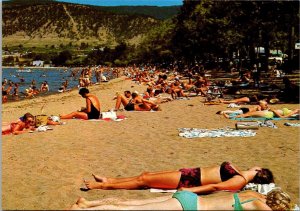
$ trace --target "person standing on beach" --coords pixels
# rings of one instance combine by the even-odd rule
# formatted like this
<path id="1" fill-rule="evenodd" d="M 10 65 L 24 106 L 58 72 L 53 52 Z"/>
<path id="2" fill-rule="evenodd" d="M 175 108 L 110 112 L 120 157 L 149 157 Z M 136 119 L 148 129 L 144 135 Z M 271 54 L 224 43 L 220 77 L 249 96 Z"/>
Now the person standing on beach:
<path id="1" fill-rule="evenodd" d="M 100 103 L 98 97 L 89 93 L 89 90 L 86 88 L 81 88 L 79 91 L 79 93 L 82 97 L 86 99 L 86 108 L 81 109 L 80 111 L 76 111 L 66 115 L 60 115 L 60 118 L 63 119 L 71 119 L 75 118 L 87 120 L 90 119 L 99 119 L 100 117 Z"/>
<path id="2" fill-rule="evenodd" d="M 43 92 L 48 92 L 49 90 L 49 86 L 47 82 L 48 81 L 44 81 L 41 86 L 40 91 Z"/>

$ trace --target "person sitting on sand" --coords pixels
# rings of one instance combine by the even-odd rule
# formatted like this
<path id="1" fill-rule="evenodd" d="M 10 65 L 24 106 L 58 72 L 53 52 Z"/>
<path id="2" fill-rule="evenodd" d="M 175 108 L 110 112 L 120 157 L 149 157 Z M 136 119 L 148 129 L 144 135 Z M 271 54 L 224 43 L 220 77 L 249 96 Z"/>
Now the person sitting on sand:
<path id="1" fill-rule="evenodd" d="M 119 110 L 121 105 L 122 103 L 124 107 L 124 108 L 126 111 L 130 111 L 134 110 L 134 106 L 132 102 L 130 101 L 132 101 L 131 96 L 131 92 L 129 91 L 124 91 L 124 95 L 118 94 L 117 92 L 117 96 L 113 99 L 116 99 L 115 111 Z"/>
<path id="2" fill-rule="evenodd" d="M 184 93 L 180 83 L 178 80 L 175 80 L 175 82 L 171 84 L 169 90 L 172 98 L 175 99 L 178 97 L 186 97 L 188 96 Z"/>
<path id="3" fill-rule="evenodd" d="M 135 200 L 107 204 L 107 201 L 103 200 L 99 200 L 89 201 L 84 198 L 80 197 L 74 205 L 73 205 L 68 209 L 73 210 L 124 210 L 292 210 L 292 205 L 290 196 L 279 188 L 276 188 L 269 192 L 268 192 L 266 196 L 252 190 L 244 191 L 237 193 L 226 192 L 222 193 L 217 193 L 206 196 L 199 196 L 194 193 L 186 191 L 179 191 L 170 196 L 158 197 L 153 199 Z"/>
<path id="4" fill-rule="evenodd" d="M 244 171 L 240 171 L 233 165 L 229 162 L 224 162 L 219 166 L 195 168 L 185 168 L 173 171 L 149 172 L 145 172 L 138 176 L 126 178 L 110 178 L 98 176 L 93 174 L 95 181 L 83 181 L 88 189 L 103 189 L 107 190 L 112 189 L 143 189 L 148 188 L 171 189 L 176 189 L 189 191 L 200 194 L 223 190 L 228 190 L 235 191 L 240 190 L 248 183 L 268 184 L 274 182 L 273 174 L 269 169 L 257 167 L 252 167 L 251 169 Z"/>
<path id="5" fill-rule="evenodd" d="M 86 88 L 81 88 L 79 91 L 79 93 L 82 97 L 86 99 L 86 108 L 79 110 L 81 111 L 76 111 L 66 115 L 60 115 L 60 118 L 63 119 L 68 119 L 77 118 L 86 120 L 91 119 L 99 119 L 100 115 L 100 103 L 98 97 L 89 93 L 89 90 Z"/>
<path id="6" fill-rule="evenodd" d="M 132 93 L 132 99 L 131 103 L 135 106 L 133 107 L 135 111 L 146 111 L 155 110 L 155 111 L 159 110 L 159 106 L 156 104 L 148 100 L 143 99 L 136 93 Z"/>
<path id="7" fill-rule="evenodd" d="M 27 113 L 17 121 L 9 124 L 3 124 L 2 122 L 2 135 L 12 134 L 17 135 L 23 133 L 24 133 L 35 130 L 34 129 L 35 121 L 34 122 L 34 117 L 32 114 L 28 113 Z"/>
<path id="8" fill-rule="evenodd" d="M 2 103 L 6 103 L 8 100 L 8 95 L 6 91 L 4 90 L 2 90 Z"/>

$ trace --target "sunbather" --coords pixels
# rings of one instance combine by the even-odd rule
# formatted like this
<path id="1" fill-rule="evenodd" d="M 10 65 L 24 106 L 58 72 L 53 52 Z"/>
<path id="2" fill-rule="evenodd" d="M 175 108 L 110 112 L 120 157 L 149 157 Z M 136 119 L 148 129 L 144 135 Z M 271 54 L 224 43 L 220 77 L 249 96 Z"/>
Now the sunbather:
<path id="1" fill-rule="evenodd" d="M 196 168 L 186 168 L 175 171 L 149 172 L 145 172 L 138 176 L 126 178 L 110 178 L 98 176 L 93 174 L 95 181 L 85 181 L 86 187 L 90 189 L 140 189 L 149 188 L 172 189 L 176 189 L 185 190 L 197 193 L 209 193 L 220 190 L 241 190 L 248 182 L 263 184 L 267 184 L 273 182 L 273 175 L 270 170 L 258 167 L 254 167 L 245 171 L 240 171 L 229 162 L 223 162 L 221 166 L 217 166 Z"/>
<path id="2" fill-rule="evenodd" d="M 273 116 L 273 112 L 269 111 L 268 103 L 264 100 L 260 100 L 262 101 L 259 101 L 259 105 L 251 108 L 241 108 L 239 109 L 243 112 L 236 116 L 235 116 L 236 118 L 243 117 L 247 117 L 254 116 L 261 117 L 272 118 Z M 217 112 L 217 114 L 223 114 L 226 118 L 230 118 L 231 117 L 227 114 L 231 113 L 229 111 L 226 111 L 222 112 Z"/>
<path id="3" fill-rule="evenodd" d="M 118 94 L 117 95 L 114 99 L 116 99 L 116 103 L 115 108 L 116 111 L 120 109 L 121 104 L 123 105 L 125 110 L 127 111 L 131 111 L 134 110 L 134 104 L 132 103 L 131 92 L 129 91 L 124 91 L 124 95 Z M 140 102 L 141 104 L 141 99 Z"/>
<path id="4" fill-rule="evenodd" d="M 278 188 L 271 191 L 265 196 L 259 193 L 252 191 L 245 191 L 237 193 L 231 193 L 229 192 L 212 194 L 208 196 L 201 197 L 194 193 L 186 191 L 179 191 L 171 195 L 152 199 L 138 200 L 134 200 L 122 202 L 118 202 L 117 204 L 108 204 L 103 200 L 88 201 L 83 198 L 79 198 L 75 204 L 69 209 L 76 210 L 98 210 L 96 209 L 103 210 L 288 210 L 292 209 L 291 200 L 289 195 Z"/>
<path id="5" fill-rule="evenodd" d="M 134 106 L 134 110 L 137 111 L 144 111 L 157 110 L 155 111 L 159 110 L 159 106 L 156 104 L 148 100 L 143 99 L 136 93 L 132 93 L 132 102 L 131 102 Z"/>
<path id="6" fill-rule="evenodd" d="M 235 99 L 229 100 L 224 100 L 220 99 L 220 102 L 226 104 L 234 103 L 238 104 L 251 103 L 255 103 L 259 101 L 256 95 L 254 95 L 250 97 L 243 97 Z"/>
<path id="7" fill-rule="evenodd" d="M 17 135 L 23 133 L 24 133 L 35 130 L 34 129 L 34 117 L 32 114 L 28 113 L 27 113 L 17 121 L 9 124 L 3 124 L 2 122 L 2 135 L 11 134 Z"/>
<path id="8" fill-rule="evenodd" d="M 251 111 L 235 116 L 235 118 L 239 118 L 254 117 L 260 117 L 269 118 L 269 119 L 274 117 L 287 118 L 297 114 L 300 114 L 300 110 L 299 109 L 291 110 L 286 108 L 280 109 L 275 109 L 269 108 L 266 101 L 260 101 L 260 105 L 262 108 L 262 110 L 258 111 Z M 223 115 L 227 118 L 231 117 L 229 115 L 224 113 Z"/>
<path id="9" fill-rule="evenodd" d="M 274 114 L 274 116 L 282 118 L 287 118 L 293 116 L 297 114 L 300 114 L 300 110 L 298 109 L 291 110 L 287 108 L 282 108 L 284 109 L 270 109 L 270 112 L 271 110 Z"/>
<path id="10" fill-rule="evenodd" d="M 63 119 L 68 119 L 77 118 L 86 120 L 91 119 L 98 119 L 100 116 L 100 103 L 98 97 L 89 93 L 89 90 L 86 88 L 82 88 L 79 90 L 79 94 L 84 98 L 86 98 L 86 108 L 79 110 L 81 111 L 76 111 L 66 115 L 60 115 L 60 118 Z"/>

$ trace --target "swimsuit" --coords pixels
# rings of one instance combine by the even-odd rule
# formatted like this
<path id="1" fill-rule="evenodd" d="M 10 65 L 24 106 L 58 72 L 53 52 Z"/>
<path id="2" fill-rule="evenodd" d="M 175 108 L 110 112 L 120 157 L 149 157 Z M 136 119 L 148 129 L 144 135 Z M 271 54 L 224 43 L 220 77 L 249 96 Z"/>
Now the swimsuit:
<path id="1" fill-rule="evenodd" d="M 291 113 L 292 111 L 286 108 L 284 108 L 282 109 L 283 115 L 284 116 L 285 116 Z"/>
<path id="2" fill-rule="evenodd" d="M 231 165 L 229 162 L 223 162 L 220 167 L 220 175 L 222 182 L 225 181 L 229 180 L 230 179 L 236 175 L 240 175 Z"/>
<path id="3" fill-rule="evenodd" d="M 126 111 L 133 111 L 134 109 L 134 104 L 132 102 L 132 98 L 129 102 L 124 108 Z"/>
<path id="4" fill-rule="evenodd" d="M 198 198 L 197 194 L 187 191 L 179 191 L 175 193 L 174 193 L 172 197 L 172 198 L 176 198 L 180 203 L 184 211 L 185 210 L 197 210 L 197 206 Z"/>
<path id="5" fill-rule="evenodd" d="M 177 189 L 181 188 L 182 187 L 192 187 L 201 186 L 201 169 L 199 168 L 184 168 L 179 170 L 181 173 L 181 175 L 179 183 Z M 229 162 L 223 162 L 220 167 L 220 176 L 222 181 L 226 181 L 230 179 L 236 175 L 240 175 L 231 165 Z"/>
<path id="6" fill-rule="evenodd" d="M 242 110 L 243 114 L 247 113 L 248 111 L 249 113 L 249 108 L 241 107 L 243 108 L 238 109 L 241 110 Z"/>
<path id="7" fill-rule="evenodd" d="M 183 187 L 190 187 L 201 186 L 201 172 L 200 168 L 184 168 L 179 170 L 181 173 L 181 175 L 179 183 L 177 189 Z"/>
<path id="8" fill-rule="evenodd" d="M 238 196 L 238 193 L 234 193 L 234 201 L 235 201 L 233 205 L 235 211 L 238 211 L 243 210 L 242 204 L 254 201 L 255 200 L 257 200 L 257 198 L 250 199 L 243 202 L 240 202 L 240 200 Z"/>
<path id="9" fill-rule="evenodd" d="M 265 118 L 273 118 L 274 117 L 274 113 L 270 111 L 266 111 L 264 115 Z"/>
<path id="10" fill-rule="evenodd" d="M 2 135 L 6 135 L 11 134 L 14 130 L 14 129 L 18 124 L 18 122 L 13 122 L 8 125 L 9 127 L 9 129 L 4 129 L 6 130 L 2 131 Z"/>
<path id="11" fill-rule="evenodd" d="M 88 118 L 89 119 L 99 119 L 100 115 L 100 111 L 96 109 L 94 105 L 93 104 L 92 102 L 91 105 L 91 110 L 88 114 L 87 112 Z"/>

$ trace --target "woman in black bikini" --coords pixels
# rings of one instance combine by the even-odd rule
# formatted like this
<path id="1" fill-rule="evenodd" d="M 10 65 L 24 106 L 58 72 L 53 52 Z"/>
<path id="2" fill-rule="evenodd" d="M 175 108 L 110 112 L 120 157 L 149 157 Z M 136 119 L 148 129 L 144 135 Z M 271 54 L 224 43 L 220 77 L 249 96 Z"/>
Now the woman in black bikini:
<path id="1" fill-rule="evenodd" d="M 100 117 L 100 103 L 98 98 L 97 97 L 97 96 L 90 94 L 88 89 L 86 88 L 82 88 L 79 90 L 79 94 L 84 98 L 86 98 L 86 108 L 83 109 L 79 111 L 76 111 L 66 115 L 60 115 L 60 118 L 63 119 L 68 119 L 77 118 L 86 120 L 91 119 L 99 119 Z"/>
<path id="2" fill-rule="evenodd" d="M 245 171 L 240 171 L 229 162 L 223 162 L 220 166 L 193 168 L 186 168 L 175 171 L 151 172 L 145 172 L 138 176 L 127 178 L 111 178 L 101 177 L 93 174 L 93 176 L 96 181 L 85 181 L 85 184 L 88 189 L 142 189 L 149 188 L 172 189 L 176 189 L 190 191 L 196 193 L 208 193 L 220 190 L 240 190 L 249 182 L 261 184 L 268 184 L 273 182 L 273 175 L 270 170 L 258 167 L 254 167 Z"/>

